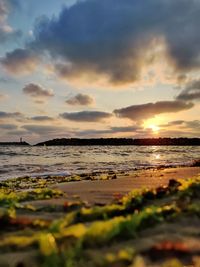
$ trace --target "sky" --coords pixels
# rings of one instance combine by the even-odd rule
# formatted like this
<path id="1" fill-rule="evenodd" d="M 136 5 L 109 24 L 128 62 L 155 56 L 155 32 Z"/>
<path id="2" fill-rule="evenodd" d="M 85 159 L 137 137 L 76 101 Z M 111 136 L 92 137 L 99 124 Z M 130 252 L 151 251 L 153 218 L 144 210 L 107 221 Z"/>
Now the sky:
<path id="1" fill-rule="evenodd" d="M 85 138 L 114 137 L 140 138 L 153 137 L 200 137 L 200 37 L 199 33 L 200 17 L 200 0 L 44 0 L 40 1 L 30 0 L 0 0 L 0 141 L 18 141 L 21 137 L 32 144 L 54 138 Z"/>

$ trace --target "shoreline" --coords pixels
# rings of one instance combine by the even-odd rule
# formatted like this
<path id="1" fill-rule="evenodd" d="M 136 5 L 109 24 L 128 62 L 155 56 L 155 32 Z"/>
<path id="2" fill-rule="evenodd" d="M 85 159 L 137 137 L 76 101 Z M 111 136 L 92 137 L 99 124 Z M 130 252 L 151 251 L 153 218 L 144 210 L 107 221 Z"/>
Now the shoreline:
<path id="1" fill-rule="evenodd" d="M 84 171 L 74 171 L 73 173 L 67 170 L 58 171 L 54 172 L 46 172 L 40 173 L 34 172 L 26 173 L 23 175 L 15 175 L 9 176 L 3 175 L 5 176 L 0 177 L 0 183 L 6 181 L 17 179 L 22 179 L 30 177 L 31 178 L 43 178 L 45 179 L 49 177 L 55 178 L 58 177 L 65 177 L 80 176 L 80 177 L 97 175 L 104 174 L 110 174 L 108 173 L 119 174 L 124 173 L 128 174 L 133 173 L 139 171 L 158 170 L 162 169 L 183 168 L 200 167 L 200 159 L 196 159 L 198 160 L 193 160 L 189 162 L 187 162 L 183 164 L 178 163 L 176 164 L 165 164 L 151 165 L 139 166 L 131 168 L 124 168 L 115 170 L 110 168 L 90 170 Z"/>
<path id="2" fill-rule="evenodd" d="M 134 190 L 147 189 L 153 189 L 167 185 L 170 179 L 175 179 L 173 180 L 193 178 L 199 175 L 200 177 L 200 167 L 186 166 L 167 167 L 161 166 L 153 168 L 154 167 L 137 170 L 113 172 L 115 171 L 97 172 L 85 174 L 64 176 L 54 176 L 22 177 L 10 179 L 0 182 L 0 186 L 3 184 L 13 187 L 17 191 L 27 191 L 44 188 L 57 189 L 63 192 L 67 196 L 60 201 L 56 200 L 57 204 L 61 205 L 66 201 L 82 201 L 90 205 L 105 205 L 113 202 Z M 47 204 L 54 204 L 55 199 L 45 200 Z M 38 204 L 40 204 L 40 200 Z"/>
<path id="3" fill-rule="evenodd" d="M 115 197 L 123 196 L 133 190 L 146 188 L 147 189 L 151 189 L 159 187 L 166 186 L 170 179 L 184 179 L 193 178 L 200 175 L 200 167 L 169 167 L 164 168 L 154 169 L 156 168 L 138 170 L 132 171 L 125 173 L 116 173 L 117 179 L 87 181 L 87 180 L 76 182 L 70 182 L 57 184 L 53 186 L 63 191 L 67 194 L 70 199 L 74 195 L 79 196 L 82 200 L 90 203 L 91 204 L 106 204 L 112 201 Z"/>

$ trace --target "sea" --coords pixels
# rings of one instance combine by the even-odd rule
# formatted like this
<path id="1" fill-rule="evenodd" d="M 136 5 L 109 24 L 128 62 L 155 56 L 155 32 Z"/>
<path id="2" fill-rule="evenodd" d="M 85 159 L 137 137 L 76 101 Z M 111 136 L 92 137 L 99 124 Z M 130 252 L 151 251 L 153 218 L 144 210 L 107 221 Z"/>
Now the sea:
<path id="1" fill-rule="evenodd" d="M 139 169 L 143 169 L 151 167 L 167 166 L 184 166 L 191 165 L 193 161 L 200 159 L 200 146 L 83 146 L 79 147 L 75 146 L 42 147 L 32 146 L 0 146 L 0 180 L 3 180 L 11 178 L 28 176 L 35 177 L 52 175 L 50 176 L 62 176 L 87 173 L 95 172 L 118 171 L 129 171 Z"/>

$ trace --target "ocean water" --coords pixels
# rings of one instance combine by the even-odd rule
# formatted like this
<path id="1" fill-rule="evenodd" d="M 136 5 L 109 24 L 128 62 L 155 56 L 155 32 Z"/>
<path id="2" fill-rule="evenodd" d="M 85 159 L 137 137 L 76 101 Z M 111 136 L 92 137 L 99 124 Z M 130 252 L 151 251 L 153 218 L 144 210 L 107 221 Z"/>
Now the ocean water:
<path id="1" fill-rule="evenodd" d="M 52 175 L 65 175 L 95 172 L 96 171 L 102 171 L 115 170 L 113 171 L 140 169 L 150 167 L 156 167 L 162 165 L 166 166 L 173 165 L 190 165 L 195 160 L 200 158 L 200 147 L 196 147 L 188 146 L 184 147 L 174 146 L 121 146 L 117 147 L 111 146 L 98 146 L 72 147 L 68 146 L 50 147 L 36 147 L 4 146 L 0 146 L 0 180 L 7 179 L 13 177 L 33 176 Z"/>

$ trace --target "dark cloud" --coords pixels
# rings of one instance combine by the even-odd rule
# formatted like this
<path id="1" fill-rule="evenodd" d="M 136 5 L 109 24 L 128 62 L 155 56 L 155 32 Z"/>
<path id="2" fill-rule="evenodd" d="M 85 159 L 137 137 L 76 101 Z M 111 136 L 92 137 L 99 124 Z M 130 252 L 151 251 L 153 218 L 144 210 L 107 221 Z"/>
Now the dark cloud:
<path id="1" fill-rule="evenodd" d="M 36 121 L 42 121 L 40 122 L 45 121 L 53 121 L 54 119 L 54 118 L 47 116 L 34 116 L 36 117 L 32 117 L 31 120 Z"/>
<path id="2" fill-rule="evenodd" d="M 94 99 L 91 96 L 83 94 L 77 94 L 77 95 L 66 100 L 66 103 L 70 105 L 76 106 L 77 105 L 87 106 L 92 104 L 94 103 Z"/>
<path id="3" fill-rule="evenodd" d="M 187 84 L 180 94 L 178 95 L 176 99 L 178 100 L 189 101 L 196 100 L 200 100 L 200 80 L 194 80 L 187 83 Z"/>
<path id="4" fill-rule="evenodd" d="M 89 74 L 96 74 L 99 78 L 102 75 L 113 84 L 129 83 L 139 79 L 142 67 L 153 61 L 153 56 L 146 58 L 148 52 L 162 40 L 165 44 L 169 56 L 177 70 L 183 75 L 188 71 L 195 68 L 199 68 L 200 64 L 200 37 L 199 33 L 200 15 L 199 17 L 200 4 L 200 0 L 162 0 L 149 0 L 145 1 L 137 0 L 116 0 L 87 0 L 78 2 L 70 7 L 64 7 L 58 17 L 48 18 L 44 16 L 38 20 L 34 30 L 34 41 L 26 46 L 29 51 L 38 51 L 39 54 L 47 53 L 52 57 L 52 61 L 55 66 L 55 70 L 58 74 L 67 79 L 73 77 L 77 78 L 87 73 L 90 80 L 95 76 Z M 12 70 L 12 57 L 7 54 L 3 61 L 8 70 Z M 23 61 L 18 58 L 18 63 L 19 69 L 25 69 Z M 21 73 L 15 67 L 13 72 Z M 32 67 L 27 69 L 27 72 L 35 69 Z"/>
<path id="5" fill-rule="evenodd" d="M 23 89 L 24 94 L 31 96 L 29 97 L 38 98 L 46 98 L 53 97 L 54 95 L 52 90 L 43 88 L 43 87 L 37 84 L 31 83 L 29 84 L 27 84 Z"/>
<path id="6" fill-rule="evenodd" d="M 60 114 L 60 116 L 61 118 L 73 121 L 82 122 L 101 122 L 105 120 L 106 119 L 110 118 L 112 115 L 112 114 L 104 112 L 96 111 L 80 111 L 82 112 L 66 113 Z"/>
<path id="7" fill-rule="evenodd" d="M 43 51 L 48 51 L 54 60 L 57 59 L 62 64 L 56 64 L 57 72 L 66 77 L 81 75 L 85 73 L 95 73 L 105 75 L 113 83 L 120 83 L 131 82 L 138 79 L 139 77 L 145 54 L 150 48 L 152 44 L 156 46 L 157 42 L 162 38 L 166 44 L 169 54 L 172 58 L 176 67 L 183 72 L 200 66 L 200 38 L 199 31 L 200 15 L 199 17 L 200 4 L 199 0 L 170 0 L 166 1 L 154 0 L 149 0 L 145 1 L 137 0 L 117 0 L 87 0 L 85 1 L 79 1 L 74 5 L 70 7 L 64 7 L 59 16 L 50 19 L 46 17 L 41 18 L 35 28 L 34 32 L 35 40 L 29 47 Z"/>
<path id="8" fill-rule="evenodd" d="M 23 117 L 23 114 L 19 112 L 10 113 L 8 112 L 0 111 L 0 119 L 15 118 L 19 118 Z"/>
<path id="9" fill-rule="evenodd" d="M 38 63 L 38 59 L 36 55 L 32 52 L 26 49 L 17 49 L 13 51 L 6 53 L 5 57 L 1 59 L 0 60 L 1 65 L 10 73 L 15 75 L 18 74 L 25 74 L 30 72 L 34 70 L 36 67 Z"/>
<path id="10" fill-rule="evenodd" d="M 17 126 L 13 124 L 0 124 L 0 129 L 7 130 L 13 130 L 17 129 Z"/>
<path id="11" fill-rule="evenodd" d="M 154 117 L 154 116 L 159 114 L 166 113 L 177 112 L 190 109 L 194 106 L 193 103 L 186 103 L 182 101 L 161 101 L 154 103 L 150 103 L 130 106 L 125 108 L 119 109 L 114 110 L 115 115 L 122 118 L 128 118 L 134 121 L 138 121 Z"/>

